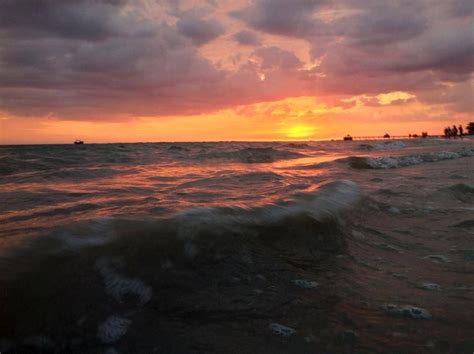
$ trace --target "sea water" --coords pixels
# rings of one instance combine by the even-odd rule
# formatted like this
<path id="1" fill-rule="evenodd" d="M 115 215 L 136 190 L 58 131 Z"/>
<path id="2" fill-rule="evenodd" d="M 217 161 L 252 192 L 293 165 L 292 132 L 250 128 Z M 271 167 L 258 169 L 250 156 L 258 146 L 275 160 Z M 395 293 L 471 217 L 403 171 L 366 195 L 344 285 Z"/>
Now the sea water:
<path id="1" fill-rule="evenodd" d="M 107 350 L 109 344 L 126 340 L 128 329 L 139 328 L 149 336 L 158 323 L 139 314 L 150 306 L 157 311 L 156 319 L 174 307 L 177 316 L 193 316 L 192 306 L 207 307 L 204 316 L 225 316 L 226 311 L 246 311 L 247 301 L 259 303 L 261 316 L 271 319 L 270 303 L 280 301 L 285 291 L 270 293 L 263 301 L 253 299 L 264 290 L 258 289 L 258 282 L 266 282 L 277 274 L 290 274 L 289 266 L 312 267 L 344 254 L 348 235 L 363 235 L 360 231 L 348 232 L 349 213 L 362 213 L 368 221 L 374 211 L 397 217 L 411 213 L 420 217 L 432 210 L 450 208 L 448 204 L 410 207 L 410 197 L 398 190 L 402 183 L 430 178 L 425 172 L 428 167 L 451 159 L 458 167 L 474 155 L 473 140 L 413 139 L 402 141 L 247 142 L 103 144 L 65 145 L 1 146 L 0 152 L 0 280 L 6 290 L 2 296 L 6 306 L 0 314 L 10 325 L 1 327 L 0 338 L 5 348 L 76 351 Z M 442 194 L 445 190 L 464 207 L 472 200 L 472 176 L 461 167 L 452 177 L 451 183 L 440 181 L 436 187 Z M 294 273 L 285 284 L 320 284 L 314 279 L 302 279 L 300 274 Z M 141 337 L 135 332 L 128 348 Z M 402 205 L 389 205 L 396 198 L 403 200 Z M 385 248 L 400 252 L 400 248 L 385 244 Z M 319 286 L 304 287 L 308 291 L 318 290 Z M 222 294 L 215 298 L 213 290 Z M 162 339 L 172 347 L 169 339 Z"/>

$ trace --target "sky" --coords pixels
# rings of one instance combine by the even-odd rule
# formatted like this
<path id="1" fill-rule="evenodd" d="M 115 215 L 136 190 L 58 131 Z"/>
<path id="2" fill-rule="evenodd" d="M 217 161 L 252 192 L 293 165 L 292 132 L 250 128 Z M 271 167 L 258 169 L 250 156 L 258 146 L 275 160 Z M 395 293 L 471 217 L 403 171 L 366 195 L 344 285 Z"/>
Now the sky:
<path id="1" fill-rule="evenodd" d="M 348 133 L 355 136 L 420 133 L 440 134 L 446 125 L 465 124 L 474 120 L 474 1 L 467 0 L 135 0 L 0 0 L 0 144 L 70 143 L 76 139 L 92 142 L 265 140 L 299 140 L 340 138 Z"/>

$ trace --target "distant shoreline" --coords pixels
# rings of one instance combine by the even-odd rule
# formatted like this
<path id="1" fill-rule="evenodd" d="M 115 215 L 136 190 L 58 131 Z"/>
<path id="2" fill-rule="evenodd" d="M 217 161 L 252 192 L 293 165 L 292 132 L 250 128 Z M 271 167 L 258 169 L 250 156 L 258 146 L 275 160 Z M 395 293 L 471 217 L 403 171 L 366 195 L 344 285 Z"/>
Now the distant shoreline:
<path id="1" fill-rule="evenodd" d="M 294 140 L 232 140 L 200 141 L 154 141 L 134 142 L 90 142 L 84 141 L 83 145 L 103 145 L 126 144 L 194 144 L 198 143 L 205 144 L 232 143 L 295 143 L 328 142 L 343 141 L 342 137 L 329 139 Z M 379 141 L 402 140 L 425 139 L 438 139 L 445 140 L 445 137 L 435 136 L 431 137 L 429 136 L 426 138 L 419 137 L 411 138 L 408 137 L 404 138 L 385 138 L 373 139 L 369 138 L 365 139 L 356 138 L 352 141 L 362 142 L 360 141 Z M 31 143 L 27 144 L 23 143 L 15 144 L 0 144 L 0 147 L 17 146 L 56 146 L 75 145 L 72 141 L 71 143 Z M 474 140 L 474 135 L 464 135 L 462 139 Z M 460 141 L 460 138 L 446 140 Z"/>

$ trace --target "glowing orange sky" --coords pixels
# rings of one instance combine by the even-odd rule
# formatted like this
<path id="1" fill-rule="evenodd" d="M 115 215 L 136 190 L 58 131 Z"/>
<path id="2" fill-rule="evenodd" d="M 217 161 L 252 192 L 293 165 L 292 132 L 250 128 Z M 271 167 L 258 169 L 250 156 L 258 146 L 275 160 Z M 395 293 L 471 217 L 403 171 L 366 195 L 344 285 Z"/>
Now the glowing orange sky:
<path id="1" fill-rule="evenodd" d="M 299 140 L 340 138 L 345 135 L 405 135 L 427 131 L 431 134 L 440 134 L 446 125 L 465 124 L 474 119 L 473 95 L 474 39 L 469 35 L 473 19 L 462 0 L 457 3 L 426 3 L 421 0 L 404 3 L 351 2 L 336 0 L 332 2 L 263 0 L 216 1 L 186 0 L 180 2 L 141 0 L 112 3 L 79 1 L 72 3 L 54 0 L 40 4 L 39 10 L 44 16 L 26 10 L 18 11 L 14 2 L 0 3 L 0 10 L 6 17 L 0 27 L 0 144 L 53 143 L 69 143 L 77 139 L 93 142 L 263 140 Z M 64 18 L 76 12 L 70 27 L 64 25 Z"/>
<path id="2" fill-rule="evenodd" d="M 384 95 L 378 99 L 386 105 L 367 107 L 360 103 L 349 109 L 329 108 L 310 97 L 290 98 L 278 101 L 261 103 L 218 111 L 214 113 L 189 116 L 153 117 L 142 117 L 121 122 L 60 120 L 49 118 L 31 121 L 15 121 L 10 125 L 10 119 L 0 119 L 0 141 L 5 144 L 20 143 L 69 143 L 78 138 L 90 142 L 178 141 L 275 140 L 295 140 L 338 139 L 347 134 L 355 136 L 380 136 L 387 132 L 393 135 L 405 135 L 427 131 L 433 134 L 441 134 L 446 122 L 427 119 L 423 120 L 416 116 L 417 112 L 425 112 L 425 107 L 416 102 L 391 106 L 389 96 Z M 465 124 L 461 117 L 455 124 Z M 400 116 L 407 117 L 405 121 L 400 121 Z M 401 93 L 394 93 L 392 97 L 398 97 Z M 391 116 L 396 118 L 392 121 L 386 118 Z"/>

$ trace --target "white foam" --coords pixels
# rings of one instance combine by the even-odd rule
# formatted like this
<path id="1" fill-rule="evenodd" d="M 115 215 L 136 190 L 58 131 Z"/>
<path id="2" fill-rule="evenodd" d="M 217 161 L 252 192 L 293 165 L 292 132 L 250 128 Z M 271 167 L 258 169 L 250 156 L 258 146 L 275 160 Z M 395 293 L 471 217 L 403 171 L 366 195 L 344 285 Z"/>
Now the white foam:
<path id="1" fill-rule="evenodd" d="M 105 287 L 105 292 L 119 302 L 121 302 L 128 296 L 135 296 L 138 300 L 139 304 L 143 305 L 150 301 L 152 294 L 152 288 L 146 285 L 139 279 L 128 278 L 116 272 L 114 266 L 114 262 L 106 258 L 101 258 L 96 261 L 96 267 L 101 275 L 102 275 Z"/>
<path id="2" fill-rule="evenodd" d="M 296 330 L 290 327 L 285 326 L 277 323 L 271 323 L 269 326 L 270 330 L 275 334 L 287 338 L 291 336 L 295 333 L 296 333 Z"/>
<path id="3" fill-rule="evenodd" d="M 304 279 L 297 279 L 291 281 L 297 286 L 306 289 L 315 289 L 319 287 L 319 283 L 317 282 Z"/>
<path id="4" fill-rule="evenodd" d="M 428 290 L 441 290 L 441 289 L 440 285 L 436 284 L 437 283 L 427 282 L 423 282 L 421 285 L 422 288 Z"/>
<path id="5" fill-rule="evenodd" d="M 388 157 L 368 158 L 367 161 L 368 165 L 372 168 L 377 169 L 388 169 L 419 164 L 423 162 L 422 156 L 406 156 L 394 157 L 386 156 Z"/>
<path id="6" fill-rule="evenodd" d="M 426 162 L 434 162 L 446 160 L 454 159 L 462 157 L 467 157 L 474 156 L 474 149 L 466 148 L 456 152 L 450 151 L 446 151 L 436 152 L 418 155 L 396 156 L 397 157 L 390 156 L 367 158 L 366 162 L 369 167 L 375 169 L 387 169 L 396 168 L 415 165 L 420 164 Z"/>
<path id="7" fill-rule="evenodd" d="M 131 324 L 131 320 L 122 317 L 116 316 L 110 316 L 103 322 L 98 326 L 98 331 L 97 335 L 100 340 L 104 343 L 113 343 L 117 341 L 126 334 Z"/>
<path id="8" fill-rule="evenodd" d="M 434 262 L 441 263 L 445 263 L 450 262 L 448 258 L 446 256 L 442 255 L 427 255 L 429 256 L 425 256 L 424 259 L 432 260 Z"/>
<path id="9" fill-rule="evenodd" d="M 73 230 L 68 228 L 61 230 L 53 236 L 60 240 L 62 245 L 61 249 L 78 250 L 88 247 L 93 247 L 103 245 L 108 243 L 113 239 L 114 235 L 112 224 L 113 222 L 113 218 L 100 218 L 88 222 L 85 224 L 75 224 Z"/>
<path id="10" fill-rule="evenodd" d="M 386 313 L 393 316 L 403 316 L 415 319 L 420 319 L 431 320 L 432 316 L 429 311 L 425 309 L 410 305 L 399 306 L 392 304 L 384 304 L 383 308 Z"/>

